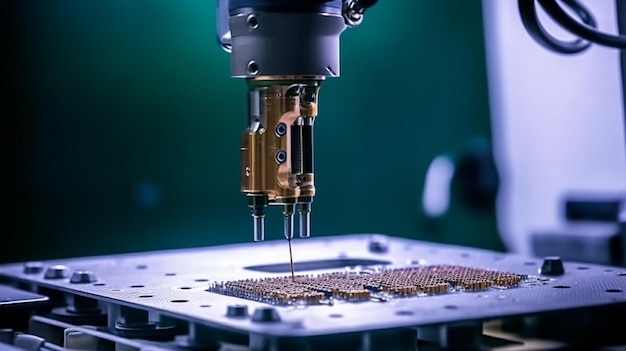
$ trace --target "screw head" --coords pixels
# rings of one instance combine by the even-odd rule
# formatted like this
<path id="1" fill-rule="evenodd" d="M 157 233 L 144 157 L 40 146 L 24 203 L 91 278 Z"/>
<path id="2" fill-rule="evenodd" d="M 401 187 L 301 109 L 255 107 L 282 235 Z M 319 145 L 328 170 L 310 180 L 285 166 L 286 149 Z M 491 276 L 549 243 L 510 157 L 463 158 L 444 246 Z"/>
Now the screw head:
<path id="1" fill-rule="evenodd" d="M 227 306 L 227 317 L 237 318 L 246 317 L 248 316 L 248 309 L 247 305 L 231 305 Z"/>
<path id="2" fill-rule="evenodd" d="M 275 161 L 279 164 L 281 164 L 285 162 L 287 158 L 286 152 L 285 151 L 281 149 L 282 150 L 278 150 L 275 155 Z"/>
<path id="3" fill-rule="evenodd" d="M 275 132 L 278 137 L 281 137 L 285 135 L 287 131 L 287 128 L 285 124 L 283 123 L 278 123 L 275 128 Z"/>
<path id="4" fill-rule="evenodd" d="M 259 23 L 258 18 L 253 14 L 249 14 L 246 20 L 247 25 L 250 30 L 255 30 L 259 27 Z"/>
<path id="5" fill-rule="evenodd" d="M 280 316 L 275 308 L 271 307 L 258 307 L 254 312 L 252 317 L 252 321 L 255 322 L 267 323 L 268 322 L 280 322 L 281 320 Z"/>
<path id="6" fill-rule="evenodd" d="M 542 265 L 539 271 L 540 275 L 561 275 L 565 273 L 563 263 L 560 257 L 556 256 L 552 256 L 548 257 L 545 257 Z"/>
<path id="7" fill-rule="evenodd" d="M 37 274 L 42 272 L 43 270 L 43 264 L 40 262 L 28 262 L 24 264 L 23 273 L 26 274 Z"/>
<path id="8" fill-rule="evenodd" d="M 259 71 L 259 67 L 255 60 L 250 60 L 248 63 L 246 68 L 248 73 L 251 75 L 258 75 Z"/>
<path id="9" fill-rule="evenodd" d="M 45 272 L 44 277 L 46 279 L 63 279 L 68 277 L 69 275 L 69 268 L 63 265 L 56 265 L 54 266 L 48 267 Z"/>
<path id="10" fill-rule="evenodd" d="M 97 279 L 94 273 L 90 271 L 77 271 L 72 274 L 72 275 L 70 279 L 70 283 L 77 284 L 83 284 L 92 283 L 97 281 Z"/>
<path id="11" fill-rule="evenodd" d="M 389 248 L 389 241 L 387 237 L 383 235 L 373 235 L 370 239 L 369 241 L 368 248 L 370 252 L 375 253 L 384 253 L 388 252 Z"/>

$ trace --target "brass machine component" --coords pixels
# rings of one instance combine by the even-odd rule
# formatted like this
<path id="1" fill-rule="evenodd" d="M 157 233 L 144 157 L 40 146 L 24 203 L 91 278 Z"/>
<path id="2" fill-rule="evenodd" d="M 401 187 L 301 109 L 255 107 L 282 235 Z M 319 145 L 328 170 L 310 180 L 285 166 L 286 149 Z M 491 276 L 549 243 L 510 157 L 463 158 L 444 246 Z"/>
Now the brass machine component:
<path id="1" fill-rule="evenodd" d="M 284 218 L 284 235 L 289 243 L 291 260 L 291 241 L 293 237 L 294 211 L 299 212 L 299 237 L 311 236 L 310 216 L 312 199 L 315 194 L 313 163 L 313 126 L 317 111 L 317 96 L 320 82 L 326 78 L 340 76 L 339 53 L 339 37 L 346 27 L 352 27 L 361 23 L 365 11 L 374 4 L 377 0 L 340 0 L 318 1 L 268 0 L 217 0 L 218 18 L 217 25 L 218 39 L 223 49 L 231 54 L 231 77 L 246 78 L 248 85 L 249 116 L 248 127 L 241 139 L 241 189 L 247 196 L 248 202 L 254 221 L 254 241 L 264 240 L 264 210 L 267 205 L 281 205 Z"/>
<path id="2" fill-rule="evenodd" d="M 299 214 L 299 236 L 308 238 L 311 234 L 310 225 L 311 203 L 315 194 L 313 162 L 313 127 L 317 111 L 319 85 L 324 76 L 301 77 L 291 76 L 278 77 L 261 77 L 248 80 L 249 90 L 249 115 L 248 126 L 241 138 L 241 189 L 248 196 L 251 213 L 255 220 L 254 237 L 256 241 L 264 240 L 264 208 L 268 205 L 282 206 L 284 217 L 284 235 L 289 241 L 293 236 L 293 215 L 296 208 Z"/>

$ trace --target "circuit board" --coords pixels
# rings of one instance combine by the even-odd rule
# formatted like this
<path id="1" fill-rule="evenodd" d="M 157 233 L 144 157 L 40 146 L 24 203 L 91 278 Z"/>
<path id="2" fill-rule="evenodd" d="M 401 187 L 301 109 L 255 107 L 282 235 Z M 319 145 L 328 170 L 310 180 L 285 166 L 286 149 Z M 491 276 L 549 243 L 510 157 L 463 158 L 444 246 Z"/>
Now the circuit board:
<path id="1" fill-rule="evenodd" d="M 540 275 L 542 259 L 370 234 L 293 239 L 296 276 L 294 282 L 289 274 L 289 258 L 286 240 L 281 240 L 201 248 L 55 260 L 40 262 L 41 270 L 28 270 L 24 263 L 0 265 L 0 280 L 17 286 L 25 285 L 38 290 L 55 291 L 96 300 L 111 311 L 120 306 L 149 312 L 150 316 L 164 316 L 212 328 L 271 338 L 305 338 L 399 328 L 413 328 L 472 320 L 479 321 L 514 315 L 524 315 L 597 306 L 625 306 L 626 299 L 626 268 L 564 262 L 564 274 Z M 72 276 L 78 272 L 91 272 L 88 281 L 73 281 Z M 273 310 L 270 320 L 256 318 L 258 311 Z M 64 269 L 68 274 L 47 274 Z"/>
<path id="2" fill-rule="evenodd" d="M 335 300 L 354 302 L 373 300 L 386 301 L 393 298 L 423 296 L 453 292 L 478 291 L 490 288 L 504 289 L 517 287 L 522 280 L 526 280 L 527 276 L 503 272 L 460 266 L 444 265 L 386 269 L 377 271 L 345 272 L 334 272 L 317 275 L 252 279 L 222 282 L 212 284 L 208 291 L 278 305 L 299 305 L 332 304 Z"/>

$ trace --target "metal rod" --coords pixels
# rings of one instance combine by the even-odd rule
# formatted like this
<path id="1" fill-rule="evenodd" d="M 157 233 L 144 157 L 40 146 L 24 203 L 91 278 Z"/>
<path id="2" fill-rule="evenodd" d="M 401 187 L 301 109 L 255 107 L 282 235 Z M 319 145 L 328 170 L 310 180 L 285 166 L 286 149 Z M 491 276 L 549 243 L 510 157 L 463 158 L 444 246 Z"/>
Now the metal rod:
<path id="1" fill-rule="evenodd" d="M 295 281 L 295 277 L 294 268 L 293 257 L 291 241 L 293 240 L 289 239 L 288 240 L 289 253 L 290 261 L 290 266 L 292 281 L 296 282 Z"/>
<path id="2" fill-rule="evenodd" d="M 294 218 L 293 213 L 289 214 L 285 214 L 284 217 L 284 235 L 287 240 L 291 240 L 293 237 L 294 222 Z"/>
<path id="3" fill-rule="evenodd" d="M 283 204 L 284 225 L 283 232 L 286 239 L 289 240 L 293 238 L 294 224 L 294 205 L 292 204 L 285 204 L 284 206 Z"/>
<path id="4" fill-rule="evenodd" d="M 254 237 L 254 241 L 263 241 L 264 239 L 265 234 L 264 221 L 264 215 L 255 215 L 257 214 L 253 215 L 254 223 L 253 233 Z"/>
<path id="5" fill-rule="evenodd" d="M 284 226 L 284 235 L 288 242 L 290 262 L 290 265 L 292 281 L 295 281 L 295 277 L 293 260 L 293 256 L 291 242 L 293 237 L 294 223 L 294 204 L 283 204 Z"/>
<path id="6" fill-rule="evenodd" d="M 314 168 L 313 151 L 313 126 L 305 124 L 302 128 L 302 135 L 301 139 L 302 147 L 302 169 L 303 173 L 313 173 Z M 305 122 L 313 119 L 307 118 Z"/>
<path id="7" fill-rule="evenodd" d="M 624 112 L 623 121 L 625 122 L 622 127 L 626 129 L 626 50 L 620 50 L 620 62 L 622 86 L 622 93 L 623 97 L 622 104 Z M 626 2 L 622 0 L 616 0 L 616 10 L 618 29 L 618 33 L 621 35 L 626 35 Z M 624 245 L 626 246 L 626 242 Z"/>
<path id="8" fill-rule="evenodd" d="M 307 238 L 311 236 L 311 203 L 298 203 L 299 221 L 299 236 L 302 238 Z"/>

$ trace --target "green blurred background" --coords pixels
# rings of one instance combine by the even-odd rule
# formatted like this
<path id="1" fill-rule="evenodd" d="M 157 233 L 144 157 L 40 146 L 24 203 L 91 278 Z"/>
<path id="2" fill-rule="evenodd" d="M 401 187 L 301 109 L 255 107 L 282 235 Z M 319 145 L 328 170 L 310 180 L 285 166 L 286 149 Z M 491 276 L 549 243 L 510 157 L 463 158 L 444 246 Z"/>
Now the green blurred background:
<path id="1" fill-rule="evenodd" d="M 215 28 L 215 0 L 117 0 L 103 1 L 65 0 L 16 0 L 3 3 L 7 93 L 5 97 L 5 141 L 9 141 L 11 178 L 6 199 L 10 226 L 1 235 L 0 260 L 7 261 L 209 245 L 251 241 L 251 221 L 244 196 L 239 191 L 239 136 L 246 122 L 246 82 L 229 78 L 229 56 L 217 46 Z M 497 249 L 503 248 L 497 236 L 493 208 L 479 210 L 454 202 L 449 213 L 436 225 L 424 225 L 420 201 L 427 166 L 437 154 L 461 150 L 472 135 L 490 136 L 490 131 L 481 4 L 480 0 L 396 1 L 382 0 L 367 15 L 363 24 L 342 34 L 342 78 L 324 81 L 320 97 L 320 114 L 316 126 L 316 177 L 318 194 L 313 205 L 314 236 L 364 232 L 376 232 L 412 238 Z M 280 238 L 281 215 L 277 209 L 269 209 L 267 238 Z"/>

